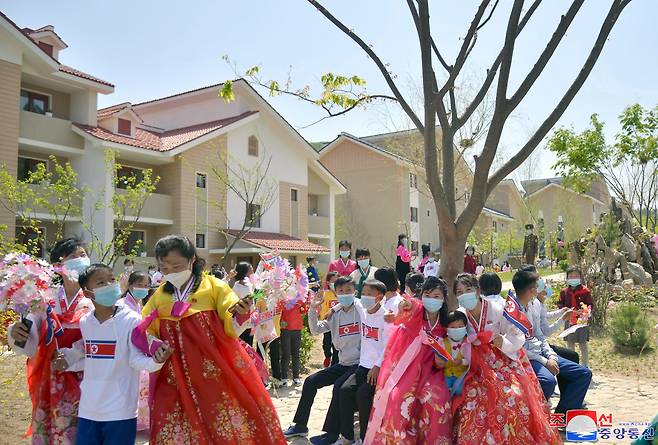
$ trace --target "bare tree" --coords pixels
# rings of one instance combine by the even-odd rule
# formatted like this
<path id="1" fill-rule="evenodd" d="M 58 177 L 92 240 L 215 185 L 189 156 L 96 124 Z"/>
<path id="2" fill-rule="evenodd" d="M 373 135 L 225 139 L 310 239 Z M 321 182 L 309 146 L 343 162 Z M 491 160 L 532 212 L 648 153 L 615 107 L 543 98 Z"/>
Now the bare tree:
<path id="1" fill-rule="evenodd" d="M 491 171 L 499 149 L 500 140 L 506 123 L 542 74 L 582 6 L 585 0 L 573 0 L 555 28 L 544 49 L 538 53 L 535 63 L 528 71 L 515 91 L 508 91 L 515 46 L 518 38 L 543 1 L 534 0 L 524 12 L 525 0 L 516 0 L 500 4 L 511 4 L 501 50 L 496 56 L 476 94 L 465 107 L 460 108 L 457 99 L 456 87 L 465 65 L 477 41 L 480 31 L 500 9 L 498 0 L 481 0 L 461 43 L 456 59 L 451 64 L 442 55 L 437 37 L 431 33 L 429 0 L 407 0 L 411 21 L 417 33 L 422 71 L 423 99 L 423 114 L 416 113 L 399 87 L 389 67 L 363 38 L 355 32 L 353 25 L 347 25 L 316 0 L 306 0 L 331 23 L 363 50 L 380 72 L 394 98 L 423 137 L 424 161 L 427 183 L 433 197 L 438 217 L 443 257 L 440 273 L 450 281 L 462 270 L 463 249 L 469 234 L 482 210 L 489 195 L 499 182 L 517 169 L 530 155 L 566 110 L 590 74 L 609 36 L 621 13 L 631 0 L 612 0 L 609 10 L 600 27 L 593 46 L 569 87 L 561 94 L 556 92 L 559 101 L 530 137 L 498 167 Z M 484 99 L 491 90 L 495 96 L 490 123 L 483 138 L 482 149 L 475 157 L 470 200 L 462 212 L 457 213 L 455 178 L 455 145 L 461 129 L 482 106 Z M 348 112 L 355 102 L 345 102 L 339 88 L 325 98 Z M 434 68 L 439 65 L 447 77 L 440 84 Z M 277 84 L 273 86 L 289 94 L 290 90 Z M 387 95 L 371 96 L 387 100 Z M 435 130 L 438 123 L 441 129 L 440 136 Z M 354 83 L 342 82 L 352 88 Z M 456 300 L 452 297 L 450 301 L 453 307 Z M 359 78 L 357 86 L 365 84 Z"/>

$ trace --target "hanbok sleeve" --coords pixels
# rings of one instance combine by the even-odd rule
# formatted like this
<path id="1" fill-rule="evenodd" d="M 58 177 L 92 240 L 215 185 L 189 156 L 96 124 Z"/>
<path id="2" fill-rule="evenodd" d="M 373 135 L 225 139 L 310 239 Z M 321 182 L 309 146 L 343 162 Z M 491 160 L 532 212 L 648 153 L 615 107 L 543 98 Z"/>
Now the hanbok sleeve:
<path id="1" fill-rule="evenodd" d="M 144 306 L 141 313 L 143 318 L 147 318 L 153 311 L 157 310 L 157 303 L 156 303 L 158 292 L 156 292 L 148 301 Z M 156 317 L 150 324 L 146 332 L 151 335 L 159 338 L 159 318 Z"/>
<path id="2" fill-rule="evenodd" d="M 135 370 L 141 371 L 143 370 L 150 373 L 159 371 L 164 364 L 155 362 L 154 358 L 147 355 L 137 348 L 130 339 L 128 335 L 126 341 L 128 347 L 129 361 L 130 367 Z M 132 332 L 137 326 L 141 322 L 140 318 L 135 317 L 128 320 L 130 327 L 126 332 Z"/>
<path id="3" fill-rule="evenodd" d="M 239 302 L 239 298 L 227 284 L 218 280 L 214 280 L 214 285 L 216 288 L 216 309 L 219 316 L 223 321 L 225 333 L 231 337 L 236 338 L 237 334 L 234 328 L 233 318 L 233 314 L 229 311 L 233 306 Z"/>

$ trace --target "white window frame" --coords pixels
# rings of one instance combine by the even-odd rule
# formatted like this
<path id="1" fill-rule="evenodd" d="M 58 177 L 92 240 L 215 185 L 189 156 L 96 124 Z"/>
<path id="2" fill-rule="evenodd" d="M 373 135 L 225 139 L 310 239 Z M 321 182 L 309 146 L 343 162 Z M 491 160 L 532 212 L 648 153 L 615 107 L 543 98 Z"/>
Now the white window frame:
<path id="1" fill-rule="evenodd" d="M 194 206 L 194 218 L 195 242 L 194 244 L 196 248 L 196 234 L 205 234 L 205 249 L 209 248 L 209 234 L 208 223 L 203 229 L 203 231 L 199 231 L 197 209 L 198 190 L 205 190 L 205 195 L 204 199 L 206 208 L 206 219 L 209 219 L 208 203 L 209 175 L 205 172 L 199 171 L 195 171 L 194 177 L 195 185 L 194 183 L 195 190 L 194 199 L 195 197 Z M 205 187 L 203 188 L 197 187 L 197 175 L 205 175 Z"/>
<path id="2" fill-rule="evenodd" d="M 45 92 L 30 88 L 25 88 L 21 86 L 19 89 L 19 106 L 20 104 L 20 91 L 26 91 L 38 94 L 40 94 L 49 98 L 49 108 L 52 113 L 53 107 L 53 95 Z M 21 107 L 20 111 L 24 111 Z M 42 115 L 47 117 L 45 113 Z M 41 114 L 39 113 L 34 113 L 37 114 Z M 48 110 L 45 111 L 48 112 Z"/>

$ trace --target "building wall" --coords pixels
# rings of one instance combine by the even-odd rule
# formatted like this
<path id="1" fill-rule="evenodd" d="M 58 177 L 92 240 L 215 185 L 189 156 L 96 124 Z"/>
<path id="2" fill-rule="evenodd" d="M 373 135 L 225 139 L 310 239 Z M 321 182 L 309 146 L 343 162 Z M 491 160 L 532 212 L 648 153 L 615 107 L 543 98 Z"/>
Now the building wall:
<path id="1" fill-rule="evenodd" d="M 278 200 L 280 221 L 279 222 L 279 232 L 285 234 L 305 240 L 308 238 L 308 204 L 308 190 L 306 186 L 299 184 L 293 184 L 281 181 L 278 188 L 279 192 Z M 291 198 L 291 189 L 297 189 L 298 204 L 297 202 L 298 210 L 298 233 L 293 233 L 292 208 L 293 204 Z"/>
<path id="2" fill-rule="evenodd" d="M 21 66 L 4 60 L 0 59 L 0 165 L 14 176 L 16 175 L 17 167 L 19 127 L 19 106 L 20 86 Z M 7 226 L 6 236 L 14 237 L 15 216 L 3 210 L 0 214 L 0 225 Z"/>
<path id="3" fill-rule="evenodd" d="M 350 239 L 354 247 L 368 247 L 371 251 L 373 263 L 377 265 L 393 265 L 395 261 L 395 248 L 398 234 L 403 233 L 405 227 L 409 228 L 409 206 L 408 169 L 397 165 L 396 162 L 362 147 L 352 141 L 345 141 L 326 154 L 321 156 L 322 163 L 347 187 L 347 195 L 336 196 L 336 239 Z"/>
<path id="4" fill-rule="evenodd" d="M 21 88 L 49 95 L 51 100 L 50 105 L 54 117 L 66 120 L 70 120 L 70 95 L 67 93 L 43 87 L 26 82 L 21 82 Z"/>

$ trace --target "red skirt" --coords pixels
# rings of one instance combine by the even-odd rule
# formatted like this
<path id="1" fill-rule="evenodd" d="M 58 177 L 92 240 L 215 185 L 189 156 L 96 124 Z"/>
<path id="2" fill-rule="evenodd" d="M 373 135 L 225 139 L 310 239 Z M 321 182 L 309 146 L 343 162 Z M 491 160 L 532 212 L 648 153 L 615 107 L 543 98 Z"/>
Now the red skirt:
<path id="1" fill-rule="evenodd" d="M 251 359 L 236 339 L 230 337 L 225 334 L 222 321 L 216 312 L 204 311 L 178 321 L 160 320 L 160 338 L 171 345 L 174 351 L 157 376 L 151 415 L 151 442 L 161 445 L 178 444 L 212 445 L 216 444 L 255 445 L 283 445 L 287 443 L 283 436 L 277 414 L 269 396 Z"/>

